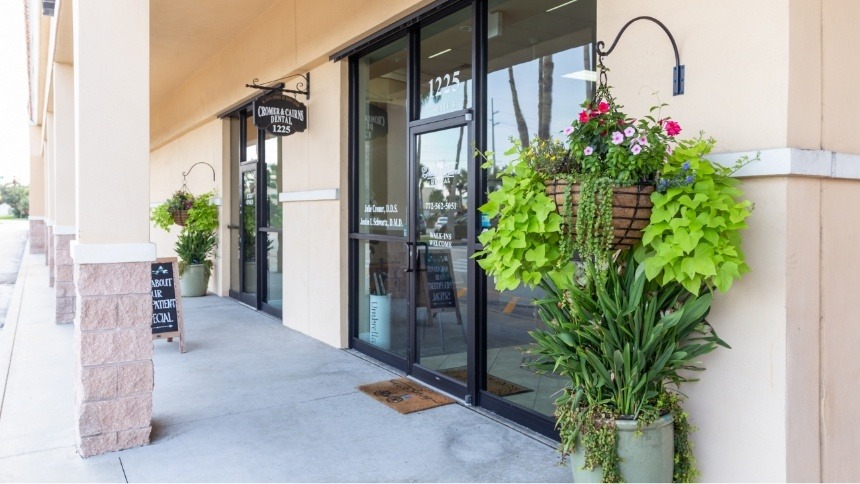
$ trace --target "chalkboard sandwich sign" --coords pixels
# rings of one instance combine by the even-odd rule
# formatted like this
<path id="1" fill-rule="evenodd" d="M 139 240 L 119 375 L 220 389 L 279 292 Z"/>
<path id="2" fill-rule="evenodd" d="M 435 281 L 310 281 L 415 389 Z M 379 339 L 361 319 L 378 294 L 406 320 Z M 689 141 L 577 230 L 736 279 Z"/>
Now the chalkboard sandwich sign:
<path id="1" fill-rule="evenodd" d="M 151 326 L 154 339 L 166 339 L 171 342 L 174 337 L 179 337 L 181 354 L 185 352 L 184 322 L 182 316 L 180 295 L 176 289 L 177 285 L 178 264 L 176 258 L 160 258 L 151 264 L 151 292 L 153 309 Z"/>

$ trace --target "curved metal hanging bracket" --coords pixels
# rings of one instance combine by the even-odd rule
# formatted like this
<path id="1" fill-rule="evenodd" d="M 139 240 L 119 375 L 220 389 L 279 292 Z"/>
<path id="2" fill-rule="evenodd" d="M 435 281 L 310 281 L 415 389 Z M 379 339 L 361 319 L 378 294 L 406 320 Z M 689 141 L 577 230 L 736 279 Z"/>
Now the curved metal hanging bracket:
<path id="1" fill-rule="evenodd" d="M 641 16 L 628 21 L 621 29 L 612 43 L 609 49 L 605 51 L 603 49 L 606 44 L 602 41 L 598 41 L 596 47 L 596 54 L 601 57 L 607 56 L 613 51 L 625 30 L 633 23 L 639 20 L 649 20 L 657 24 L 668 36 L 674 50 L 675 62 L 675 66 L 673 72 L 673 95 L 680 95 L 684 94 L 685 66 L 680 63 L 679 52 L 674 38 L 666 26 L 658 20 L 649 16 Z"/>
<path id="2" fill-rule="evenodd" d="M 279 83 L 273 86 L 267 86 L 259 84 L 259 78 L 254 78 L 251 84 L 246 84 L 245 87 L 270 91 L 279 91 L 285 93 L 290 93 L 296 95 L 304 95 L 308 101 L 310 97 L 310 73 L 303 74 L 296 74 L 265 82 L 262 84 L 270 84 L 277 81 L 288 79 L 296 77 L 300 77 L 304 80 L 296 83 L 296 89 L 284 89 L 285 83 Z"/>
<path id="3" fill-rule="evenodd" d="M 217 181 L 216 180 L 216 173 L 213 166 L 206 162 L 197 162 L 190 167 L 187 172 L 182 172 L 182 176 L 183 178 L 181 190 L 187 192 L 189 192 L 186 181 L 187 176 L 192 170 L 196 166 L 202 164 L 209 166 L 212 171 L 213 175 L 213 182 Z"/>

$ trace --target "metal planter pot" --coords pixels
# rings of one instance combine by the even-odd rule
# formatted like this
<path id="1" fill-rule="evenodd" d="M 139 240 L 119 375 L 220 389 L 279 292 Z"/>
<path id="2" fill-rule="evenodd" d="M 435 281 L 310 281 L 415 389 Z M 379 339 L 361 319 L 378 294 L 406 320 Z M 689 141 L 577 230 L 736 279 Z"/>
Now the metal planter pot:
<path id="1" fill-rule="evenodd" d="M 182 297 L 197 297 L 206 295 L 208 283 L 208 278 L 205 274 L 205 268 L 203 264 L 192 264 L 187 267 L 184 274 L 180 276 L 180 288 Z"/>
<path id="2" fill-rule="evenodd" d="M 674 466 L 674 433 L 672 416 L 668 414 L 660 418 L 644 429 L 642 435 L 636 436 L 637 422 L 629 420 L 616 420 L 618 452 L 620 459 L 619 468 L 625 482 L 672 482 Z M 570 464 L 573 470 L 573 479 L 575 483 L 590 482 L 602 482 L 603 472 L 599 467 L 592 470 L 580 470 L 584 464 L 585 458 L 582 446 L 578 444 L 577 451 L 570 456 Z"/>

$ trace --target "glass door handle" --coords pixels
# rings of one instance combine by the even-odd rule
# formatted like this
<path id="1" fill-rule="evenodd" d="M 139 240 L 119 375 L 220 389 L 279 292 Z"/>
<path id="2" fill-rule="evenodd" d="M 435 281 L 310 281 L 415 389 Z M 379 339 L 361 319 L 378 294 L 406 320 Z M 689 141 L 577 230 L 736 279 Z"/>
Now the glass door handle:
<path id="1" fill-rule="evenodd" d="M 413 242 L 403 242 L 407 247 L 407 267 L 403 272 L 409 273 L 413 272 L 413 267 L 412 262 L 414 258 L 413 251 Z"/>

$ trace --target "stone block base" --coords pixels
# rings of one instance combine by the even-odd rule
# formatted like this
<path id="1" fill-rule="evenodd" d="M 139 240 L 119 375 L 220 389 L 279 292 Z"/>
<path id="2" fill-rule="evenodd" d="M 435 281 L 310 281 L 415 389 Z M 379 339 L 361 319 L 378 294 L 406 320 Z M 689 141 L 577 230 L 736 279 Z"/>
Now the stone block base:
<path id="1" fill-rule="evenodd" d="M 57 324 L 69 324 L 73 322 L 75 317 L 75 303 L 74 266 L 72 258 L 70 254 L 70 242 L 75 239 L 75 235 L 54 235 L 54 283 L 56 298 L 56 309 L 55 320 Z"/>
<path id="2" fill-rule="evenodd" d="M 29 220 L 30 230 L 29 229 L 30 248 L 30 254 L 44 254 L 46 249 L 45 234 L 46 236 L 46 226 L 44 220 Z"/>
<path id="3" fill-rule="evenodd" d="M 81 456 L 86 457 L 148 444 L 150 440 L 154 378 L 151 326 L 152 312 L 150 262 L 136 263 L 74 265 L 74 280 L 78 302 L 75 315 L 74 350 L 76 365 L 75 408 L 78 452 Z"/>

